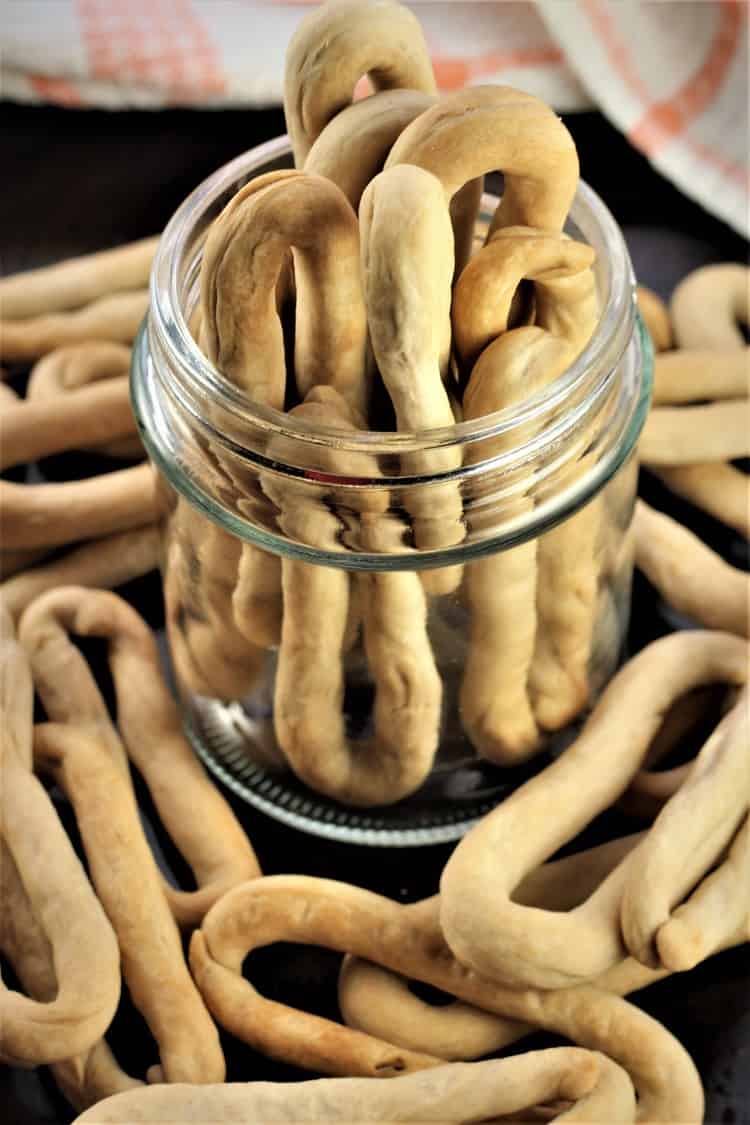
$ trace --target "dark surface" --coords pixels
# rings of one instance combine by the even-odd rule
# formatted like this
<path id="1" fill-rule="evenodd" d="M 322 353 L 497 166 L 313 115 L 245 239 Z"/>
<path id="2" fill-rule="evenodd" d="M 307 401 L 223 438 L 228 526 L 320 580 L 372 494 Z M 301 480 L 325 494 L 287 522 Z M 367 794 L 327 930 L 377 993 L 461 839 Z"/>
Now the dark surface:
<path id="1" fill-rule="evenodd" d="M 130 113 L 82 112 L 3 105 L 4 165 L 1 220 L 3 273 L 158 232 L 185 194 L 219 165 L 249 147 L 284 130 L 281 111 L 204 113 L 183 111 Z M 712 260 L 746 260 L 745 242 L 674 190 L 595 113 L 568 118 L 581 155 L 582 174 L 605 199 L 624 228 L 639 278 L 667 297 L 678 280 L 692 268 Z M 665 981 L 635 999 L 668 1027 L 688 1046 L 706 1086 L 708 1123 L 750 1124 L 750 954 L 747 946 L 716 957 L 690 974 Z M 253 841 L 265 873 L 296 872 L 348 880 L 405 902 L 433 893 L 452 845 L 387 851 L 347 847 L 296 834 L 230 798 Z M 254 954 L 248 967 L 265 994 L 323 1014 L 336 1015 L 335 984 L 339 958 L 324 951 L 278 946 Z M 43 1069 L 29 1073 L 0 1066 L 0 1120 L 5 1125 L 46 1125 L 69 1122 L 73 1116 Z M 726 529 L 681 503 L 645 476 L 640 490 L 654 504 L 675 513 L 737 565 L 747 565 L 747 545 Z M 139 1075 L 156 1056 L 140 1018 L 124 1003 L 112 1029 L 112 1043 L 124 1066 Z M 630 645 L 635 650 L 673 625 L 644 580 L 636 578 Z M 264 1059 L 238 1043 L 225 1040 L 230 1079 L 301 1078 L 307 1075 Z M 156 628 L 162 624 L 159 584 L 153 577 L 131 584 L 125 593 Z M 592 841 L 635 829 L 634 821 L 609 813 L 586 834 Z M 185 874 L 163 840 L 163 860 L 180 879 Z M 58 461 L 44 466 L 45 475 L 56 476 L 63 470 Z M 101 654 L 94 645 L 86 651 L 99 669 Z M 74 833 L 69 810 L 61 804 L 61 815 Z M 78 473 L 91 469 L 81 460 L 73 466 Z M 538 1035 L 533 1044 L 551 1041 Z"/>

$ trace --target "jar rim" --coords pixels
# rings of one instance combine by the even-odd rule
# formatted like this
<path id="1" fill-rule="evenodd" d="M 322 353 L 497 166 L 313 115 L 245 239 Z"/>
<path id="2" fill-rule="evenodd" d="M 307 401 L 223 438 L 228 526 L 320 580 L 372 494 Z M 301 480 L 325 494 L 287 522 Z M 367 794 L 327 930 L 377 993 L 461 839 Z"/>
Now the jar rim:
<path id="1" fill-rule="evenodd" d="M 151 274 L 148 332 L 155 334 L 178 382 L 189 388 L 191 397 L 205 394 L 229 418 L 250 423 L 270 438 L 278 436 L 305 444 L 334 445 L 339 449 L 376 455 L 428 450 L 481 442 L 530 423 L 545 430 L 545 419 L 553 417 L 562 403 L 581 394 L 596 396 L 618 364 L 631 337 L 635 321 L 635 281 L 624 237 L 608 208 L 594 190 L 580 179 L 569 217 L 596 252 L 600 266 L 606 264 L 606 285 L 598 324 L 587 346 L 560 376 L 521 402 L 480 418 L 413 432 L 379 431 L 348 431 L 317 425 L 255 402 L 241 389 L 224 377 L 202 352 L 190 333 L 183 306 L 181 267 L 195 227 L 210 208 L 236 184 L 235 190 L 271 161 L 280 161 L 292 153 L 288 137 L 283 135 L 243 153 L 211 174 L 188 195 L 169 221 L 160 240 Z M 498 198 L 485 192 L 483 203 L 491 204 Z M 599 253 L 606 247 L 606 260 Z"/>

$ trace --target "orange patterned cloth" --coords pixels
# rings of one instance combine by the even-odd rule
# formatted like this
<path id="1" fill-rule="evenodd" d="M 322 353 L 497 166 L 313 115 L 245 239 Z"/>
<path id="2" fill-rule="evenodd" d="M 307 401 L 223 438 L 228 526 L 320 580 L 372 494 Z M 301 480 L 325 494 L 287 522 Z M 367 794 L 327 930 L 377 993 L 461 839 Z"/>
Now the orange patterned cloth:
<path id="1" fill-rule="evenodd" d="M 469 0 L 424 1 L 411 3 L 423 25 L 441 89 L 486 82 L 515 85 L 539 96 L 561 111 L 598 107 L 658 169 L 688 194 L 747 236 L 748 232 L 748 0 Z M 24 101 L 45 101 L 70 106 L 141 107 L 200 106 L 262 106 L 280 102 L 285 45 L 308 5 L 285 2 L 252 3 L 241 0 L 5 0 L 0 41 L 0 83 L 3 97 Z"/>

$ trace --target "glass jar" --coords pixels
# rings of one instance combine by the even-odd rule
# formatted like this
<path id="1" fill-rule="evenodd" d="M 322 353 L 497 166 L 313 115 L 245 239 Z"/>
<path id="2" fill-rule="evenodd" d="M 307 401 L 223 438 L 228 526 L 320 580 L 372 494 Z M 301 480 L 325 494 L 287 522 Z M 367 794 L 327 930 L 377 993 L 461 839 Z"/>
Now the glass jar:
<path id="1" fill-rule="evenodd" d="M 345 432 L 254 405 L 208 363 L 193 339 L 202 248 L 209 225 L 235 192 L 253 177 L 292 164 L 287 138 L 279 138 L 239 157 L 202 183 L 179 208 L 163 235 L 152 274 L 151 310 L 134 349 L 132 392 L 139 427 L 164 494 L 163 572 L 170 651 L 188 736 L 208 767 L 246 800 L 288 824 L 331 838 L 366 844 L 403 845 L 452 840 L 571 740 L 582 715 L 617 667 L 627 627 L 633 561 L 630 529 L 638 471 L 633 451 L 648 409 L 651 383 L 651 346 L 636 311 L 632 270 L 622 234 L 601 200 L 581 182 L 566 230 L 594 247 L 602 317 L 586 350 L 562 376 L 521 404 L 481 419 L 419 434 Z M 458 502 L 461 509 L 452 546 L 415 547 L 416 518 L 440 520 Z M 542 746 L 532 758 L 516 705 L 518 677 Z M 478 236 L 498 201 L 485 194 Z"/>

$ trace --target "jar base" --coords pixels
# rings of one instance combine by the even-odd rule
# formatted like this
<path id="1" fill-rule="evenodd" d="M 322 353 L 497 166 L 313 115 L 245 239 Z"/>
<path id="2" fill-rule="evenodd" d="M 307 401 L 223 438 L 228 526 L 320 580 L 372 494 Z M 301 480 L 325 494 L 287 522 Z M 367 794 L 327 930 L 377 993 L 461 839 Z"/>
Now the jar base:
<path id="1" fill-rule="evenodd" d="M 401 847 L 425 846 L 458 840 L 483 816 L 528 779 L 545 767 L 576 735 L 570 727 L 545 750 L 526 763 L 513 769 L 501 769 L 477 758 L 468 746 L 463 760 L 438 761 L 426 782 L 417 792 L 394 805 L 372 809 L 349 808 L 308 788 L 287 770 L 276 769 L 272 756 L 264 763 L 248 758 L 247 716 L 238 704 L 225 704 L 208 699 L 194 701 L 190 714 L 185 716 L 185 729 L 193 748 L 206 767 L 235 794 L 269 816 L 293 828 L 323 838 L 362 846 Z"/>

